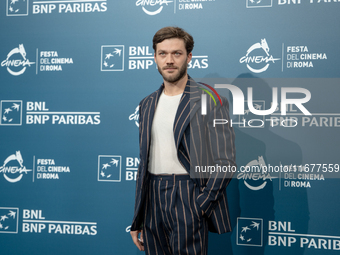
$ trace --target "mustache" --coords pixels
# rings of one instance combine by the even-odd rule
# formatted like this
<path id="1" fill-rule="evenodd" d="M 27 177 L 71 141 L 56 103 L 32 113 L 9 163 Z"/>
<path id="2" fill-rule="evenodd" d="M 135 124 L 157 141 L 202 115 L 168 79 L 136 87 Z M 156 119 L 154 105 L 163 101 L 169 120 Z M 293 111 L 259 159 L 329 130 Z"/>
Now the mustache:
<path id="1" fill-rule="evenodd" d="M 168 65 L 162 68 L 162 70 L 164 70 L 168 68 L 178 69 L 176 66 L 172 65 Z"/>

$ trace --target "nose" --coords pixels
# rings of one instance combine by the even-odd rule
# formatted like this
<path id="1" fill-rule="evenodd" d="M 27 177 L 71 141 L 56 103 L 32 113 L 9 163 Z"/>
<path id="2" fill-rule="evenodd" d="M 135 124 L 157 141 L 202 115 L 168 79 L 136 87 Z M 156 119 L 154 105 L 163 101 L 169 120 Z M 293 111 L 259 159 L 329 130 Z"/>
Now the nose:
<path id="1" fill-rule="evenodd" d="M 168 54 L 166 58 L 166 62 L 169 66 L 169 64 L 173 64 L 174 63 L 174 59 L 172 54 Z"/>

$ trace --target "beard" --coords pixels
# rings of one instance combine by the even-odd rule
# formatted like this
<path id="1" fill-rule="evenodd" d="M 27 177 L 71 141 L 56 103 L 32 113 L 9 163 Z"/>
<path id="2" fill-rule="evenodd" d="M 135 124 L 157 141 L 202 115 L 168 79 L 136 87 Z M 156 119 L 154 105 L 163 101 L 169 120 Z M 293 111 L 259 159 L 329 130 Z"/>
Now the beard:
<path id="1" fill-rule="evenodd" d="M 170 83 L 175 83 L 185 76 L 187 72 L 187 64 L 186 60 L 185 63 L 179 68 L 172 65 L 164 66 L 166 67 L 161 68 L 158 66 L 157 65 L 159 73 L 161 74 L 164 80 Z M 168 68 L 176 68 L 175 72 L 179 69 L 177 73 L 178 74 L 166 74 L 164 70 Z"/>

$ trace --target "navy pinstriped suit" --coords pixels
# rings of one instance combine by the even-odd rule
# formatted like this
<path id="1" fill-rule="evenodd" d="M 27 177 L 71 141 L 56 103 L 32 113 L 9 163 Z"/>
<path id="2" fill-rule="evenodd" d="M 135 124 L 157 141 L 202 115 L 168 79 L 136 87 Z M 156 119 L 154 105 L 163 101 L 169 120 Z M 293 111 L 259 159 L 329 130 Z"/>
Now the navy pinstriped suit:
<path id="1" fill-rule="evenodd" d="M 195 169 L 195 166 L 214 166 L 217 164 L 221 166 L 235 165 L 235 159 L 234 130 L 228 125 L 217 125 L 213 127 L 213 119 L 229 119 L 228 104 L 226 99 L 222 98 L 223 106 L 218 102 L 216 107 L 210 97 L 208 97 L 207 110 L 208 115 L 201 115 L 201 97 L 202 91 L 197 83 L 188 76 L 188 81 L 179 104 L 176 115 L 173 128 L 175 143 L 177 149 L 179 161 L 190 174 L 190 169 Z M 163 90 L 163 85 L 158 90 L 148 96 L 141 101 L 139 107 L 139 128 L 140 150 L 140 162 L 136 184 L 136 191 L 135 210 L 131 230 L 141 230 L 144 218 L 146 198 L 149 191 L 150 176 L 148 172 L 148 162 L 151 133 L 151 129 L 155 111 L 159 98 Z M 210 176 L 210 178 L 200 178 L 197 176 L 192 179 L 197 188 L 196 203 L 204 213 L 207 219 L 209 231 L 219 233 L 219 234 L 231 231 L 231 226 L 229 216 L 226 193 L 226 188 L 232 176 L 231 171 Z"/>

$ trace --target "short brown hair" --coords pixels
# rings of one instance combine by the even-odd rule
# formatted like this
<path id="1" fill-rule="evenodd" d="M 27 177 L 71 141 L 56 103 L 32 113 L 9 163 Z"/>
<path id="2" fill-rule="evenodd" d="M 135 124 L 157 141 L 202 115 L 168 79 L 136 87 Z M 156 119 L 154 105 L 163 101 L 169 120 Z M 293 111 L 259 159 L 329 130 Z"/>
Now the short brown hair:
<path id="1" fill-rule="evenodd" d="M 165 27 L 157 31 L 153 38 L 153 48 L 155 52 L 156 50 L 156 45 L 167 39 L 176 38 L 183 39 L 185 44 L 185 47 L 188 55 L 193 49 L 194 45 L 194 41 L 192 36 L 188 33 L 182 29 L 178 27 L 172 27 L 168 26 L 170 27 Z"/>

